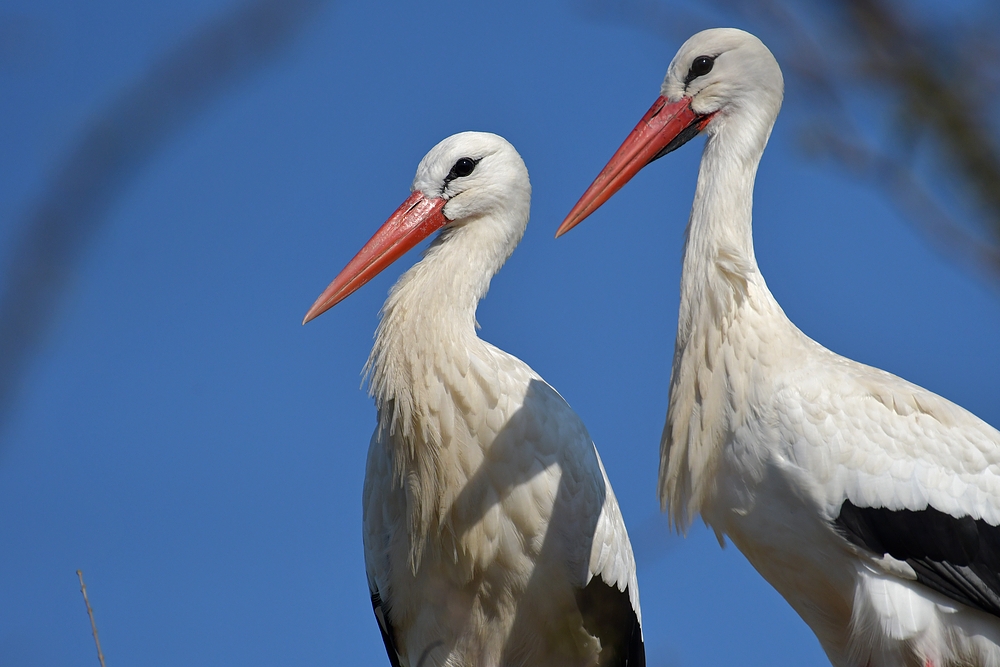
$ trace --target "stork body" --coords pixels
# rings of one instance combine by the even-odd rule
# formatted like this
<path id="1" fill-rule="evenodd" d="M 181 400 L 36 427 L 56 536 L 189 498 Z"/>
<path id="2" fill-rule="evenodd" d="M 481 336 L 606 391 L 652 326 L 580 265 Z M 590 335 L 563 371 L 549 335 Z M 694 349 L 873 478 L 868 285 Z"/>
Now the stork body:
<path id="1" fill-rule="evenodd" d="M 700 32 L 685 43 L 672 61 L 660 97 L 559 229 L 561 234 L 586 217 L 648 163 L 704 131 L 707 135 L 684 251 L 679 318 L 667 416 L 661 447 L 659 495 L 682 530 L 699 513 L 720 537 L 725 534 L 813 629 L 832 663 L 840 667 L 935 667 L 1000 665 L 1000 433 L 961 407 L 888 373 L 839 356 L 807 337 L 790 322 L 768 289 L 755 261 L 751 226 L 752 194 L 756 170 L 783 98 L 783 81 L 776 61 L 760 40 L 740 30 L 722 29 Z"/>
<path id="2" fill-rule="evenodd" d="M 529 216 L 530 187 L 525 166 L 511 145 L 496 135 L 465 132 L 442 141 L 420 163 L 411 196 L 318 300 L 306 320 L 332 306 L 438 227 L 444 228 L 420 261 L 400 278 L 387 299 L 368 366 L 370 385 L 378 410 L 378 424 L 370 443 L 363 497 L 365 561 L 374 608 L 392 665 L 407 667 L 571 667 L 644 665 L 634 559 L 620 510 L 593 443 L 580 419 L 560 396 L 524 363 L 477 337 L 475 311 L 492 278 L 520 240 Z"/>

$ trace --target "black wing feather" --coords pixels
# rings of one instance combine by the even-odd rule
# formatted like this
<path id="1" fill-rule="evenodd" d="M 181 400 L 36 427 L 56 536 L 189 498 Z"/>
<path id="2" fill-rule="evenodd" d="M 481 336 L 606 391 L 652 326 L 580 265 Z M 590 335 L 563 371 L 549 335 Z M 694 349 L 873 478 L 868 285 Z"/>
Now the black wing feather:
<path id="1" fill-rule="evenodd" d="M 371 598 L 373 609 L 385 646 L 389 659 L 391 667 L 401 667 L 400 657 L 396 648 L 393 636 L 393 629 L 390 623 L 380 596 L 378 590 L 371 590 Z"/>
<path id="2" fill-rule="evenodd" d="M 583 617 L 584 628 L 592 635 L 600 639 L 602 648 L 599 667 L 645 667 L 645 656 L 640 623 L 632 606 L 628 589 L 621 591 L 603 581 L 600 576 L 594 576 L 586 587 L 576 592 L 578 607 Z"/>
<path id="3" fill-rule="evenodd" d="M 1000 527 L 968 516 L 957 518 L 931 507 L 921 510 L 890 510 L 886 508 L 859 508 L 849 501 L 845 501 L 834 523 L 848 540 L 858 546 L 882 555 L 887 554 L 910 565 L 916 573 L 917 581 L 963 604 L 1000 617 Z"/>

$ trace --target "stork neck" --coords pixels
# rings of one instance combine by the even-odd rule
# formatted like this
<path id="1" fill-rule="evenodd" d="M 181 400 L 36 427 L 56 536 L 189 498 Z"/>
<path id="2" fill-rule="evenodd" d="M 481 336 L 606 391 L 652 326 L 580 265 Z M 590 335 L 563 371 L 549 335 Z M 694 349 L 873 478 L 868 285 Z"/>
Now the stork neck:
<path id="1" fill-rule="evenodd" d="M 431 384 L 452 376 L 448 367 L 458 365 L 464 368 L 481 343 L 477 335 L 476 310 L 479 302 L 487 293 L 492 277 L 502 266 L 519 240 L 527 218 L 526 213 L 522 223 L 514 225 L 484 217 L 445 230 L 426 251 L 423 259 L 403 275 L 392 289 L 385 305 L 368 365 L 371 391 L 380 410 L 392 403 L 392 415 L 387 415 L 394 424 L 401 418 L 404 427 L 425 411 L 427 396 L 420 395 Z"/>
<path id="2" fill-rule="evenodd" d="M 738 364 L 755 361 L 753 355 L 730 355 L 734 345 L 741 345 L 744 334 L 762 320 L 752 313 L 766 310 L 763 320 L 772 325 L 783 317 L 760 274 L 754 254 L 751 223 L 754 180 L 770 127 L 742 125 L 743 134 L 733 132 L 741 126 L 731 116 L 707 141 L 701 163 L 695 197 L 687 229 L 681 283 L 680 306 L 671 381 L 667 423 L 664 431 L 660 483 L 660 499 L 669 503 L 674 521 L 685 527 L 704 507 L 716 490 L 712 482 L 720 448 L 732 425 L 733 405 L 747 405 L 749 383 L 732 380 L 731 373 L 744 377 L 753 371 Z M 736 338 L 729 338 L 737 330 L 741 331 Z"/>
<path id="3" fill-rule="evenodd" d="M 715 318 L 732 310 L 751 284 L 763 285 L 754 253 L 752 230 L 753 189 L 758 165 L 771 127 L 759 128 L 759 136 L 728 136 L 736 126 L 731 123 L 708 138 L 702 158 L 694 201 L 687 229 L 681 284 L 682 292 L 679 335 L 685 335 L 698 312 L 708 308 Z"/>
<path id="4" fill-rule="evenodd" d="M 384 306 L 380 334 L 390 335 L 387 343 L 411 347 L 415 344 L 439 345 L 425 334 L 443 333 L 475 335 L 475 313 L 479 302 L 486 293 L 496 267 L 472 267 L 453 242 L 460 240 L 453 235 L 459 230 L 449 230 L 436 239 L 426 251 L 423 259 L 402 275 L 392 290 Z"/>
<path id="5" fill-rule="evenodd" d="M 754 182 L 760 158 L 760 152 L 746 157 L 734 153 L 726 144 L 726 137 L 717 135 L 709 138 L 705 146 L 687 233 L 686 259 L 697 257 L 714 258 L 721 249 L 731 252 L 756 267 L 752 235 L 752 211 Z"/>

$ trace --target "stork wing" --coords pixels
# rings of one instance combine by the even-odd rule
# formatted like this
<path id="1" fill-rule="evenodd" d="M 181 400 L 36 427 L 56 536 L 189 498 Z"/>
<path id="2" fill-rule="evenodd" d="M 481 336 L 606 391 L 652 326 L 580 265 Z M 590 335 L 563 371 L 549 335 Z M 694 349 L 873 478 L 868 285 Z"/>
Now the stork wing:
<path id="1" fill-rule="evenodd" d="M 595 447 L 594 452 L 606 490 L 603 506 L 592 543 L 590 569 L 592 577 L 587 585 L 577 595 L 578 605 L 584 620 L 584 627 L 602 641 L 601 667 L 645 667 L 645 658 L 634 556 L 618 503 Z"/>
<path id="2" fill-rule="evenodd" d="M 393 637 L 393 628 L 386 615 L 383 603 L 377 590 L 371 589 L 371 597 L 374 613 L 378 623 L 391 667 L 401 667 L 401 662 Z"/>
<path id="3" fill-rule="evenodd" d="M 563 524 L 559 530 L 574 532 L 569 541 L 575 545 L 570 556 L 571 568 L 579 572 L 582 580 L 576 593 L 576 600 L 586 630 L 601 641 L 600 667 L 644 667 L 645 659 L 634 555 L 618 503 L 594 444 L 581 420 L 557 392 L 538 378 L 531 386 L 533 418 L 543 421 L 535 426 L 549 441 L 561 443 L 562 453 L 561 473 L 556 501 L 551 520 L 555 524 Z"/>
<path id="4" fill-rule="evenodd" d="M 834 356 L 836 373 L 816 372 L 809 378 L 797 376 L 781 394 L 782 438 L 791 445 L 789 453 L 793 463 L 805 469 L 817 483 L 830 519 L 848 540 L 880 557 L 886 555 L 909 564 L 920 583 L 966 605 L 1000 617 L 1000 432 L 962 408 L 930 392 L 890 374 Z"/>
<path id="5" fill-rule="evenodd" d="M 600 667 L 645 667 L 644 647 L 639 619 L 635 610 L 632 606 L 628 590 L 619 590 L 615 585 L 610 585 L 599 576 L 595 576 L 586 587 L 577 592 L 577 603 L 582 615 L 584 628 L 592 635 L 600 638 L 602 647 Z"/>
<path id="6" fill-rule="evenodd" d="M 966 605 L 1000 617 L 1000 528 L 969 517 L 956 518 L 930 507 L 920 511 L 879 508 L 860 508 L 846 500 L 835 523 L 854 544 L 880 555 L 887 554 L 910 565 L 916 573 L 917 581 Z"/>
<path id="7" fill-rule="evenodd" d="M 401 667 L 402 662 L 396 643 L 396 636 L 391 619 L 391 610 L 379 589 L 379 580 L 384 582 L 388 569 L 388 564 L 385 540 L 381 539 L 386 533 L 383 523 L 384 517 L 381 511 L 370 511 L 371 508 L 383 509 L 386 500 L 378 495 L 381 488 L 378 484 L 373 484 L 371 480 L 380 479 L 387 474 L 387 462 L 382 455 L 383 449 L 378 446 L 379 429 L 372 436 L 369 447 L 364 490 L 364 505 L 365 509 L 363 537 L 366 572 L 373 609 L 387 653 L 391 667 Z"/>

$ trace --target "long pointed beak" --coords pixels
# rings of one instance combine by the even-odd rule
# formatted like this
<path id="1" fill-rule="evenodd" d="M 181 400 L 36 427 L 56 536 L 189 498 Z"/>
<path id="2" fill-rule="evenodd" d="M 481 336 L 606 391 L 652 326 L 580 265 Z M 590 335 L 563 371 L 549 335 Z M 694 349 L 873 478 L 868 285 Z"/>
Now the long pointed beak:
<path id="1" fill-rule="evenodd" d="M 681 146 L 699 133 L 711 119 L 713 115 L 700 115 L 691 110 L 691 99 L 687 98 L 671 103 L 662 95 L 655 102 L 563 221 L 556 233 L 557 238 L 581 222 L 609 199 L 646 165 Z"/>
<path id="2" fill-rule="evenodd" d="M 347 297 L 372 279 L 418 243 L 448 222 L 442 210 L 447 200 L 440 198 L 429 198 L 419 191 L 415 191 L 389 218 L 318 298 L 304 317 L 303 324 L 317 317 Z"/>

